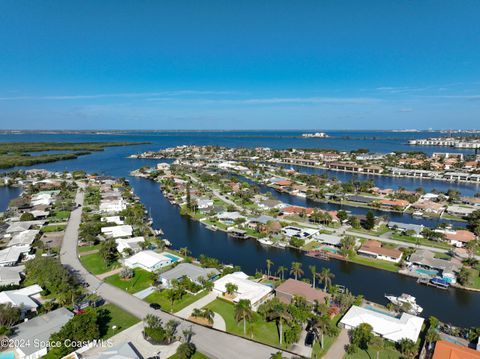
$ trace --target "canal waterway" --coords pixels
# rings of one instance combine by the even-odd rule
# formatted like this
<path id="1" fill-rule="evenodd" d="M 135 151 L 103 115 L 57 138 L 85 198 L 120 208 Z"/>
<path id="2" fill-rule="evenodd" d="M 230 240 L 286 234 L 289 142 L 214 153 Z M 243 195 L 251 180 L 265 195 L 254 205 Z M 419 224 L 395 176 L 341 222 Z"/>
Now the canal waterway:
<path id="1" fill-rule="evenodd" d="M 405 276 L 352 263 L 334 260 L 324 261 L 305 256 L 297 250 L 265 247 L 252 240 L 239 240 L 231 238 L 221 231 L 211 232 L 200 223 L 180 215 L 177 207 L 173 206 L 163 197 L 158 183 L 149 180 L 129 177 L 129 172 L 140 167 L 157 164 L 159 160 L 140 160 L 127 158 L 129 154 L 186 144 L 209 145 L 220 145 L 234 147 L 254 147 L 289 148 L 293 147 L 314 148 L 335 148 L 341 150 L 368 148 L 374 152 L 389 152 L 395 150 L 421 150 L 428 153 L 446 151 L 453 152 L 451 148 L 422 148 L 405 145 L 407 139 L 434 136 L 439 134 L 426 133 L 410 134 L 360 131 L 349 132 L 343 131 L 331 132 L 332 138 L 325 141 L 321 140 L 284 137 L 279 136 L 298 135 L 300 131 L 282 132 L 254 132 L 248 132 L 189 132 L 108 134 L 104 135 L 88 134 L 34 134 L 0 135 L 0 141 L 150 141 L 150 144 L 127 147 L 115 147 L 71 160 L 36 165 L 22 168 L 43 168 L 53 171 L 58 171 L 82 169 L 88 172 L 128 178 L 141 200 L 151 212 L 154 222 L 154 227 L 163 229 L 166 237 L 172 242 L 175 248 L 187 246 L 195 257 L 202 254 L 218 258 L 225 263 L 239 264 L 248 274 L 254 274 L 256 270 L 264 270 L 266 258 L 273 260 L 275 269 L 282 265 L 289 267 L 293 261 L 302 262 L 305 273 L 309 273 L 308 266 L 315 264 L 319 270 L 323 266 L 331 269 L 335 275 L 334 283 L 344 285 L 356 294 L 363 294 L 367 299 L 386 304 L 384 294 L 390 293 L 398 295 L 404 292 L 416 296 L 418 303 L 424 307 L 423 316 L 435 315 L 444 321 L 463 326 L 477 326 L 480 303 L 480 294 L 456 289 L 444 291 L 416 284 L 416 280 Z M 7 187 L 0 187 L 0 202 L 8 204 L 12 191 Z M 477 191 L 475 185 L 466 185 L 470 192 L 463 194 L 468 195 Z M 294 204 L 293 200 L 302 200 L 288 195 L 290 199 L 284 198 L 285 202 Z M 462 151 L 469 154 L 473 151 Z"/>

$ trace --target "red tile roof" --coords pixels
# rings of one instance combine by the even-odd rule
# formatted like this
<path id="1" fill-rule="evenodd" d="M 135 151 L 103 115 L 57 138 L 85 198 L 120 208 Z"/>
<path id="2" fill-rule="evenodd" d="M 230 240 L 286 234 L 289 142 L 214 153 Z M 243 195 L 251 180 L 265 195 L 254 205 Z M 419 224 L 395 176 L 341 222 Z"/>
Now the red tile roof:
<path id="1" fill-rule="evenodd" d="M 480 359 L 480 352 L 466 347 L 462 346 L 446 341 L 441 340 L 436 342 L 435 347 L 434 353 L 432 359 Z"/>

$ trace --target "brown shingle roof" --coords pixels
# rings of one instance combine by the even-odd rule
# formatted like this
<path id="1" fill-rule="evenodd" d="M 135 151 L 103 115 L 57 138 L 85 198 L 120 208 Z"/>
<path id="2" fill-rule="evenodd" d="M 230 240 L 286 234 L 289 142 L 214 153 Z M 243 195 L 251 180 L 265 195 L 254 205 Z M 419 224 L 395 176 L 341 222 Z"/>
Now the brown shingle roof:
<path id="1" fill-rule="evenodd" d="M 328 297 L 328 294 L 323 292 L 320 290 L 312 288 L 310 284 L 300 281 L 293 279 L 289 279 L 276 288 L 276 292 L 285 294 L 293 296 L 295 295 L 303 297 L 310 302 L 317 300 L 321 303 L 323 303 L 325 298 Z"/>

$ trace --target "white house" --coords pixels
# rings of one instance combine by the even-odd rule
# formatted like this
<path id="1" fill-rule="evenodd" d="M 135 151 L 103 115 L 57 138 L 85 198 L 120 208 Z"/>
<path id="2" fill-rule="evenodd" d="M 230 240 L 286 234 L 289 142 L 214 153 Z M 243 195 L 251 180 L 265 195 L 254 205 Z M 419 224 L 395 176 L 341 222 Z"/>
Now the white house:
<path id="1" fill-rule="evenodd" d="M 101 220 L 102 222 L 109 223 L 114 223 L 117 225 L 123 225 L 124 223 L 120 216 L 109 216 L 105 217 L 102 217 Z"/>
<path id="2" fill-rule="evenodd" d="M 124 265 L 130 268 L 140 268 L 145 270 L 151 272 L 155 271 L 161 268 L 183 260 L 182 258 L 166 252 L 158 253 L 151 250 L 145 250 L 139 252 L 128 258 L 124 259 Z"/>
<path id="3" fill-rule="evenodd" d="M 13 266 L 18 263 L 22 254 L 27 254 L 30 250 L 30 246 L 28 245 L 25 245 L 21 246 L 14 246 L 6 248 L 2 250 L 0 250 L 0 267 L 11 266 Z"/>
<path id="4" fill-rule="evenodd" d="M 217 215 L 218 220 L 226 224 L 234 224 L 236 219 L 246 218 L 238 212 L 224 212 Z"/>
<path id="5" fill-rule="evenodd" d="M 252 309 L 256 311 L 260 305 L 269 299 L 273 296 L 273 290 L 271 287 L 249 280 L 248 275 L 242 272 L 234 272 L 236 273 L 229 274 L 221 278 L 214 282 L 214 291 L 219 295 L 223 295 L 227 292 L 226 287 L 227 283 L 231 283 L 237 286 L 237 289 L 234 294 L 233 302 L 237 303 L 239 300 L 244 299 L 250 300 Z"/>
<path id="6" fill-rule="evenodd" d="M 145 240 L 144 237 L 139 236 L 141 237 L 125 238 L 118 238 L 115 240 L 117 244 L 117 250 L 119 253 L 123 253 L 125 249 L 129 249 L 133 251 L 135 253 L 139 252 L 142 248 L 140 244 L 140 243 L 144 243 Z"/>
<path id="7" fill-rule="evenodd" d="M 353 305 L 340 321 L 340 324 L 345 328 L 349 330 L 353 329 L 363 323 L 367 323 L 371 325 L 375 334 L 394 342 L 398 342 L 405 338 L 416 342 L 423 325 L 424 319 L 407 313 L 402 313 L 400 317 L 395 316 L 387 312 L 383 313 L 379 310 L 378 311 Z"/>
<path id="8" fill-rule="evenodd" d="M 117 199 L 107 200 L 102 200 L 99 207 L 100 212 L 107 213 L 116 213 L 126 209 L 127 206 L 125 202 L 122 198 Z"/>
<path id="9" fill-rule="evenodd" d="M 73 317 L 73 313 L 62 307 L 60 308 L 45 314 L 21 323 L 14 327 L 14 335 L 10 336 L 10 339 L 15 343 L 20 343 L 15 348 L 15 358 L 26 359 L 35 359 L 40 358 L 46 355 L 48 351 L 48 346 L 50 337 L 53 333 L 57 332 Z M 31 343 L 31 345 L 20 345 L 23 343 Z M 37 342 L 37 346 L 33 344 Z"/>
<path id="10" fill-rule="evenodd" d="M 102 235 L 103 233 L 106 237 L 113 238 L 127 237 L 131 237 L 133 233 L 133 229 L 132 226 L 128 225 L 118 225 L 120 226 L 102 227 L 101 229 Z"/>
<path id="11" fill-rule="evenodd" d="M 39 230 L 27 230 L 25 231 L 19 232 L 14 235 L 7 245 L 8 247 L 15 246 L 22 246 L 26 245 L 30 246 L 34 241 L 36 237 L 39 233 Z"/>
<path id="12" fill-rule="evenodd" d="M 35 284 L 30 286 L 19 289 L 13 290 L 4 291 L 0 292 L 0 304 L 11 303 L 15 307 L 21 308 L 24 313 L 31 311 L 36 311 L 38 305 L 38 301 L 40 298 L 40 294 L 42 290 L 40 286 Z"/>

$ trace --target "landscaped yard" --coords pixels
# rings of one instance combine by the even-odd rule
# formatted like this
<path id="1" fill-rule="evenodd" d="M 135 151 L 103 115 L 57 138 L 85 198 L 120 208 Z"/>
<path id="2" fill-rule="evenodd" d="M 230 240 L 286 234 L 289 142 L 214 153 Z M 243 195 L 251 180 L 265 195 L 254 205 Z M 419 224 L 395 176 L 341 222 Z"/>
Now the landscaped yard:
<path id="1" fill-rule="evenodd" d="M 41 228 L 42 232 L 46 233 L 53 232 L 57 232 L 65 230 L 66 226 L 67 225 L 48 225 L 46 226 Z"/>
<path id="2" fill-rule="evenodd" d="M 49 218 L 50 222 L 51 220 L 56 221 L 65 221 L 69 219 L 70 213 L 69 211 L 57 211 L 52 214 L 50 214 Z"/>
<path id="3" fill-rule="evenodd" d="M 192 359 L 210 359 L 207 356 L 197 351 L 191 358 Z M 177 359 L 179 358 L 176 354 L 172 356 L 167 359 Z"/>
<path id="4" fill-rule="evenodd" d="M 435 241 L 433 241 L 423 238 L 418 238 L 404 235 L 400 234 L 392 234 L 391 238 L 395 240 L 397 240 L 410 243 L 423 245 L 432 247 L 446 249 L 450 249 L 453 247 L 452 246 L 446 243 L 439 242 Z"/>
<path id="5" fill-rule="evenodd" d="M 141 320 L 118 307 L 112 304 L 106 304 L 96 309 L 99 310 L 107 310 L 109 314 L 108 316 L 110 319 L 101 323 L 101 324 L 105 326 L 106 332 L 102 335 L 101 339 L 107 339 L 139 322 Z M 111 328 L 116 325 L 116 329 Z"/>
<path id="6" fill-rule="evenodd" d="M 348 259 L 352 262 L 370 266 L 373 267 L 385 270 L 394 272 L 398 272 L 399 268 L 395 263 L 371 258 L 364 257 L 360 255 L 356 255 Z"/>
<path id="7" fill-rule="evenodd" d="M 324 346 L 325 347 L 321 348 L 319 341 L 316 340 L 313 347 L 312 354 L 312 358 L 321 358 L 328 350 L 336 339 L 336 337 L 324 336 Z"/>
<path id="8" fill-rule="evenodd" d="M 120 265 L 116 262 L 107 266 L 102 256 L 98 252 L 93 254 L 86 255 L 79 258 L 84 267 L 91 273 L 96 275 L 104 273 L 114 269 Z"/>
<path id="9" fill-rule="evenodd" d="M 208 294 L 208 292 L 204 290 L 199 293 L 194 295 L 187 293 L 183 296 L 181 300 L 176 300 L 173 305 L 173 313 L 177 312 L 200 299 Z M 148 303 L 155 303 L 160 304 L 162 310 L 167 311 L 171 311 L 172 308 L 170 300 L 165 296 L 165 291 L 156 291 L 145 298 Z"/>
<path id="10" fill-rule="evenodd" d="M 151 286 L 152 284 L 152 274 L 149 272 L 139 268 L 134 268 L 134 277 L 128 280 L 121 279 L 118 273 L 109 277 L 105 278 L 105 282 L 127 291 L 129 293 L 135 293 Z"/>
<path id="11" fill-rule="evenodd" d="M 96 245 L 79 246 L 78 248 L 78 252 L 83 253 L 81 252 L 86 252 L 94 250 L 99 250 L 101 248 L 101 244 L 100 243 Z"/>
<path id="12" fill-rule="evenodd" d="M 251 322 L 247 322 L 247 336 L 254 340 L 278 347 L 279 345 L 279 339 L 278 330 L 275 322 L 266 322 L 255 311 Z M 234 305 L 221 299 L 216 299 L 216 300 L 207 305 L 208 308 L 221 315 L 225 321 L 227 332 L 233 333 L 240 336 L 243 336 L 243 321 L 237 323 L 234 318 Z"/>

